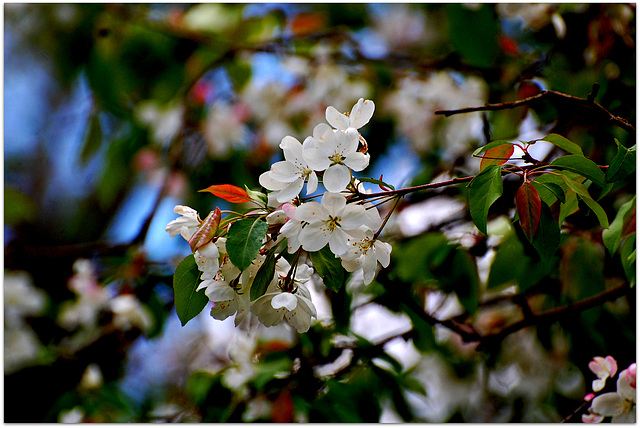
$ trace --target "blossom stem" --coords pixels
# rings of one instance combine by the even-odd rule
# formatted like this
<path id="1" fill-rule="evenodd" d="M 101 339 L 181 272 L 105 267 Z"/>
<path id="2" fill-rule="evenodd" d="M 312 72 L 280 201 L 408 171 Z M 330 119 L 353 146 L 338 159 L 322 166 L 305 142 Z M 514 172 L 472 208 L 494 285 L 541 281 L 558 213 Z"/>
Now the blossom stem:
<path id="1" fill-rule="evenodd" d="M 475 176 L 467 176 L 436 183 L 431 183 L 405 188 L 375 193 L 367 194 L 360 193 L 355 198 L 355 200 L 362 200 L 380 197 L 383 196 L 403 196 L 414 192 L 442 187 L 469 182 L 475 178 Z"/>
<path id="2" fill-rule="evenodd" d="M 377 238 L 385 226 L 391 215 L 393 213 L 397 206 L 401 198 L 402 197 L 398 196 L 395 199 L 394 205 L 392 206 L 386 215 L 380 227 L 373 237 L 374 241 Z"/>

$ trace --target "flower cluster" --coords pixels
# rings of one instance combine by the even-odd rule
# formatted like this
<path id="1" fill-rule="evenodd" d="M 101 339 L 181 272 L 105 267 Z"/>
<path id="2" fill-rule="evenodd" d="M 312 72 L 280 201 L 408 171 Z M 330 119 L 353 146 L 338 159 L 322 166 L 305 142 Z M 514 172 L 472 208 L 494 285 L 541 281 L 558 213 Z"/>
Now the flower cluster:
<path id="1" fill-rule="evenodd" d="M 171 237 L 181 235 L 191 246 L 201 281 L 195 291 L 202 290 L 213 304 L 211 315 L 220 321 L 235 314 L 235 325 L 240 324 L 250 311 L 266 326 L 277 325 L 285 321 L 299 332 L 307 332 L 317 312 L 306 284 L 312 278 L 313 268 L 300 260 L 302 254 L 319 252 L 327 247 L 335 261 L 327 261 L 349 272 L 363 271 L 364 282 L 369 285 L 375 277 L 379 263 L 385 268 L 390 262 L 391 246 L 377 239 L 383 224 L 376 206 L 357 197 L 366 193 L 352 173 L 364 170 L 369 164 L 366 142 L 358 130 L 369 122 L 375 109 L 374 102 L 360 98 L 349 113 L 343 114 L 331 106 L 326 109 L 326 122 L 315 126 L 313 133 L 302 142 L 291 136 L 284 137 L 279 145 L 285 157 L 259 176 L 259 183 L 269 191 L 268 195 L 227 185 L 213 186 L 207 190 L 232 202 L 252 202 L 259 207 L 237 217 L 229 216 L 222 220 L 220 214 L 208 216 L 203 222 L 195 210 L 185 206 L 176 206 L 174 211 L 181 216 L 165 226 Z M 234 228 L 234 223 L 250 222 L 248 229 Z M 327 191 L 321 194 L 314 194 L 321 184 Z M 292 254 L 294 262 L 287 261 L 285 253 Z M 306 184 L 305 198 L 300 196 Z M 286 249 L 281 245 L 286 240 Z M 254 282 L 260 283 L 252 289 Z"/>
<path id="2" fill-rule="evenodd" d="M 605 417 L 612 417 L 612 423 L 635 423 L 636 393 L 636 363 L 634 363 L 620 373 L 616 385 L 617 389 L 616 392 L 610 392 L 599 395 L 594 398 L 594 394 L 587 395 L 586 400 L 594 399 L 588 413 L 581 416 L 584 423 L 598 423 L 603 421 Z M 589 364 L 589 368 L 599 378 L 593 381 L 592 387 L 594 392 L 598 392 L 603 389 L 608 378 L 613 378 L 617 371 L 617 362 L 612 356 L 605 357 L 596 357 Z"/>

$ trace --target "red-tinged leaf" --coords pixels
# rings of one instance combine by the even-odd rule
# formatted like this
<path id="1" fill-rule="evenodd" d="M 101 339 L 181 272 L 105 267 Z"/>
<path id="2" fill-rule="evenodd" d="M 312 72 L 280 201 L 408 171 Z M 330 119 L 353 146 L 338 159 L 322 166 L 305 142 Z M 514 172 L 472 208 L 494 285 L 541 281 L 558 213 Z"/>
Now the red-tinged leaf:
<path id="1" fill-rule="evenodd" d="M 239 187 L 233 185 L 227 184 L 220 185 L 213 185 L 205 189 L 199 190 L 199 192 L 209 192 L 216 196 L 221 198 L 229 202 L 236 203 L 248 202 L 252 200 L 251 199 L 248 194 L 245 190 Z"/>
<path id="2" fill-rule="evenodd" d="M 514 145 L 502 145 L 487 150 L 484 155 L 481 162 L 480 167 L 481 172 L 487 165 L 501 165 L 508 161 L 513 153 L 514 149 Z"/>
<path id="3" fill-rule="evenodd" d="M 529 240 L 532 241 L 539 223 L 541 214 L 541 200 L 539 195 L 533 184 L 526 182 L 518 189 L 516 196 L 516 206 L 521 225 Z"/>
<path id="4" fill-rule="evenodd" d="M 202 223 L 200 227 L 198 228 L 189 241 L 189 243 L 193 252 L 206 245 L 211 241 L 218 231 L 219 225 L 221 218 L 221 211 L 217 206 L 216 209 L 209 214 Z"/>

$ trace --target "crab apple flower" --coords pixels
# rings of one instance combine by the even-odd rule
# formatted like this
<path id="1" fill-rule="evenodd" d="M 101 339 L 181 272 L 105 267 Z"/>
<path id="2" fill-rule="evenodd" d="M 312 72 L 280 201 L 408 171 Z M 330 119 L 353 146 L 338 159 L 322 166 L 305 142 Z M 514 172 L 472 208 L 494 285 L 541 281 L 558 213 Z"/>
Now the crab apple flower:
<path id="1" fill-rule="evenodd" d="M 325 124 L 319 124 L 314 128 L 313 138 L 303 151 L 304 157 L 310 168 L 316 171 L 324 171 L 323 178 L 323 185 L 330 192 L 335 193 L 345 190 L 351 179 L 351 171 L 362 171 L 369 165 L 370 155 L 357 152 L 359 141 L 359 134 L 357 130 L 351 127 L 344 131 L 335 131 Z"/>
<path id="2" fill-rule="evenodd" d="M 314 201 L 303 204 L 295 210 L 295 219 L 309 223 L 300 232 L 298 238 L 304 250 L 311 252 L 318 251 L 328 244 L 331 250 L 337 257 L 349 250 L 348 240 L 349 236 L 347 232 L 357 229 L 368 221 L 367 214 L 363 206 L 354 204 L 347 204 L 344 195 L 333 193 L 325 193 L 320 203 Z"/>
<path id="3" fill-rule="evenodd" d="M 350 128 L 358 129 L 367 124 L 373 115 L 375 106 L 373 101 L 360 98 L 357 103 L 353 106 L 349 115 L 343 114 L 332 106 L 327 107 L 326 112 L 326 121 L 338 130 L 346 130 Z"/>
<path id="4" fill-rule="evenodd" d="M 589 409 L 590 413 L 597 415 L 593 419 L 597 420 L 597 417 L 612 416 L 612 423 L 634 423 L 636 419 L 635 417 L 636 399 L 636 363 L 633 363 L 626 369 L 619 374 L 616 392 L 606 393 L 594 398 L 592 405 Z M 591 420 L 590 415 L 585 415 L 583 419 Z"/>
<path id="5" fill-rule="evenodd" d="M 342 265 L 347 271 L 352 272 L 362 269 L 363 271 L 365 285 L 370 284 L 375 277 L 377 269 L 378 262 L 384 267 L 388 266 L 390 262 L 390 255 L 392 248 L 390 244 L 375 239 L 373 231 L 364 226 L 350 233 L 353 237 L 348 238 L 349 250 L 341 256 Z"/>
<path id="6" fill-rule="evenodd" d="M 592 388 L 594 392 L 600 391 L 605 385 L 607 378 L 614 376 L 617 371 L 617 364 L 615 359 L 610 356 L 604 357 L 596 357 L 588 364 L 589 368 L 593 373 L 597 375 L 598 379 L 594 380 L 592 384 Z"/>
<path id="7" fill-rule="evenodd" d="M 228 259 L 217 274 L 215 278 L 208 279 L 204 281 L 197 287 L 196 291 L 203 289 L 205 294 L 214 305 L 211 310 L 211 315 L 214 319 L 223 320 L 236 313 L 235 322 L 236 327 L 247 317 L 249 304 L 249 291 L 250 283 L 246 282 L 243 284 L 241 279 L 239 278 L 240 272 Z"/>
<path id="8" fill-rule="evenodd" d="M 179 234 L 187 241 L 192 237 L 196 230 L 200 227 L 200 223 L 197 211 L 187 206 L 178 205 L 174 207 L 174 212 L 182 216 L 168 223 L 165 229 L 172 238 Z"/>
<path id="9" fill-rule="evenodd" d="M 301 334 L 309 330 L 312 317 L 317 317 L 317 311 L 311 300 L 310 292 L 304 284 L 311 278 L 312 268 L 304 264 L 298 265 L 292 279 L 293 283 L 292 287 L 287 287 L 292 291 L 284 291 L 282 285 L 285 280 L 290 269 L 289 263 L 285 259 L 280 259 L 277 264 L 277 274 L 269 286 L 266 293 L 250 304 L 251 312 L 258 316 L 259 320 L 267 327 L 279 324 L 285 320 Z"/>
<path id="10" fill-rule="evenodd" d="M 210 242 L 197 250 L 194 255 L 198 268 L 202 273 L 200 279 L 205 280 L 212 279 L 217 274 L 220 267 L 219 260 L 220 252 L 217 243 Z"/>
<path id="11" fill-rule="evenodd" d="M 290 136 L 286 136 L 281 140 L 280 147 L 284 153 L 285 161 L 276 162 L 272 165 L 270 170 L 260 175 L 259 180 L 260 184 L 268 190 L 277 191 L 277 201 L 281 203 L 289 201 L 298 196 L 303 187 L 306 180 L 308 180 L 307 189 L 307 195 L 317 190 L 318 180 L 316 173 L 308 166 L 306 161 L 303 156 L 303 148 L 308 147 L 313 143 L 313 139 L 309 136 L 302 144 L 296 139 Z"/>

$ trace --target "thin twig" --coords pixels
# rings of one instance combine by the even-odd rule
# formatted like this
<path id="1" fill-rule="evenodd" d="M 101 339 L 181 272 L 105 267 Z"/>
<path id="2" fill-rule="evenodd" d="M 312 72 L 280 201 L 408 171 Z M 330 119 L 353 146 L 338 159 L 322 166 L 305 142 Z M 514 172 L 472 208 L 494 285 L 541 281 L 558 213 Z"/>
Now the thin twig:
<path id="1" fill-rule="evenodd" d="M 550 90 L 544 90 L 537 94 L 517 101 L 491 104 L 477 107 L 471 107 L 454 110 L 439 110 L 434 113 L 448 117 L 452 115 L 466 113 L 482 111 L 495 111 L 507 109 L 511 109 L 535 103 L 543 99 L 547 99 L 562 101 L 567 101 L 595 109 L 606 121 L 612 122 L 617 126 L 629 132 L 635 133 L 635 127 L 629 123 L 626 119 L 614 115 L 593 99 L 598 87 L 596 83 L 593 90 L 586 99 L 577 97 L 559 92 Z"/>

